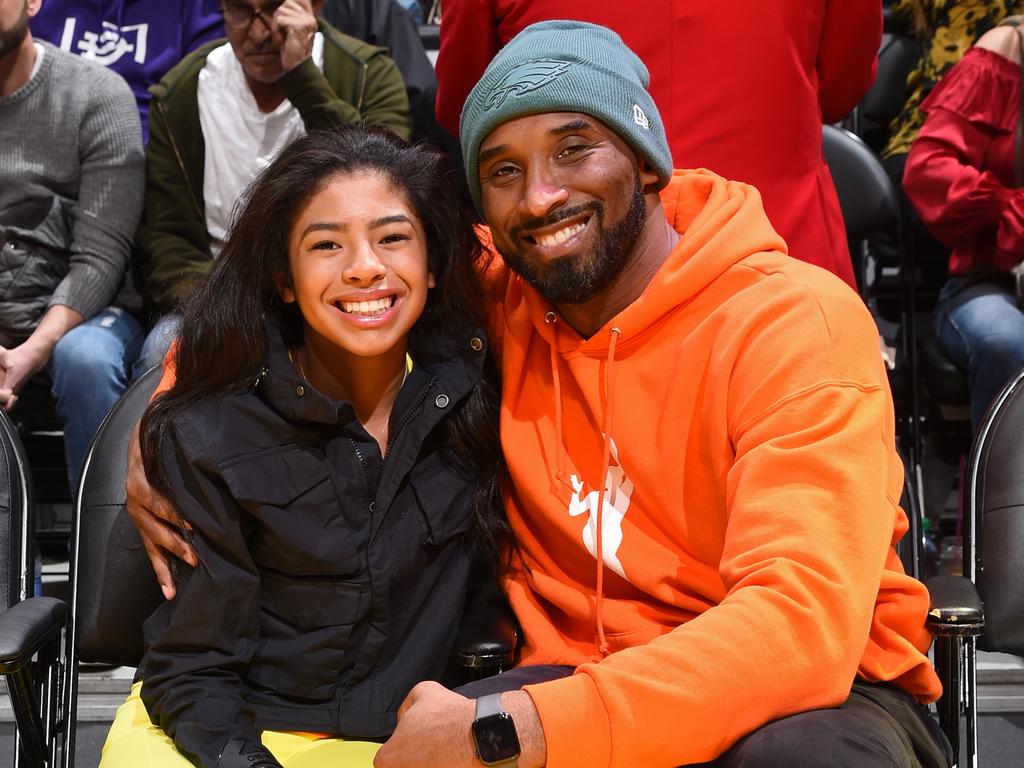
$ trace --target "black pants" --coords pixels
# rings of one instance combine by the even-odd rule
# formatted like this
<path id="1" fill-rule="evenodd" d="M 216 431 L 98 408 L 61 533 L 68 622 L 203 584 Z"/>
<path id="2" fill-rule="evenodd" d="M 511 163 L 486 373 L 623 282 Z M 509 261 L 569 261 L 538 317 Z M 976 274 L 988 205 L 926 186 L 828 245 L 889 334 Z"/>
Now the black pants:
<path id="1" fill-rule="evenodd" d="M 952 761 L 952 749 L 927 709 L 902 690 L 890 685 L 858 682 L 854 683 L 849 697 L 840 707 L 807 711 L 771 722 L 745 736 L 723 755 L 710 763 L 694 764 L 689 768 L 948 768 Z M 518 690 L 524 686 L 570 675 L 574 668 L 563 666 L 529 666 L 510 670 L 500 675 L 471 683 L 456 690 L 467 697 L 476 698 L 490 693 Z"/>

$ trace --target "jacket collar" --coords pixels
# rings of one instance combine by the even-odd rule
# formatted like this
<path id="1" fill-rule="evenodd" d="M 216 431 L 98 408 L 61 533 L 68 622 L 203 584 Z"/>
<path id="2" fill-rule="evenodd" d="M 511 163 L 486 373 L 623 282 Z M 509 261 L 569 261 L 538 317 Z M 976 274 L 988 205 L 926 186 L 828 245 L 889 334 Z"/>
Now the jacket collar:
<path id="1" fill-rule="evenodd" d="M 435 400 L 445 406 L 429 410 L 437 415 L 437 419 L 427 419 L 425 426 L 428 430 L 469 393 L 481 376 L 487 347 L 484 331 L 467 321 L 447 325 L 430 333 L 416 328 L 410 338 L 410 352 L 416 364 L 430 376 L 431 388 L 436 391 Z M 275 321 L 267 320 L 268 352 L 255 383 L 255 390 L 269 406 L 290 422 L 306 422 L 341 427 L 355 418 L 354 407 L 347 401 L 334 401 L 320 393 L 298 374 L 291 362 L 279 328 Z"/>

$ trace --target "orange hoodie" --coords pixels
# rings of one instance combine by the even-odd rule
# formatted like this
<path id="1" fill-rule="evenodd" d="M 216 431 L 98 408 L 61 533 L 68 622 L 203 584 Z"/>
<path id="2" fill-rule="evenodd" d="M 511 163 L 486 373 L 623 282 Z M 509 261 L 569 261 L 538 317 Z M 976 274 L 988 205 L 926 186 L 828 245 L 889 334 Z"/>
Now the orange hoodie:
<path id="1" fill-rule="evenodd" d="M 668 767 L 711 760 L 753 729 L 784 715 L 843 703 L 855 678 L 894 682 L 926 702 L 938 697 L 941 686 L 925 654 L 931 641 L 924 625 L 929 600 L 923 585 L 904 574 L 893 547 L 908 527 L 899 503 L 903 469 L 894 447 L 894 414 L 872 320 L 860 299 L 833 274 L 785 256 L 785 245 L 767 221 L 756 189 L 703 171 L 678 171 L 661 196 L 666 217 L 683 237 L 640 298 L 585 341 L 527 284 L 499 264 L 491 275 L 501 299 L 495 318 L 503 378 L 501 433 L 512 481 L 506 504 L 524 559 L 506 585 L 526 638 L 522 663 L 579 665 L 573 677 L 528 687 L 547 738 L 548 768 Z"/>

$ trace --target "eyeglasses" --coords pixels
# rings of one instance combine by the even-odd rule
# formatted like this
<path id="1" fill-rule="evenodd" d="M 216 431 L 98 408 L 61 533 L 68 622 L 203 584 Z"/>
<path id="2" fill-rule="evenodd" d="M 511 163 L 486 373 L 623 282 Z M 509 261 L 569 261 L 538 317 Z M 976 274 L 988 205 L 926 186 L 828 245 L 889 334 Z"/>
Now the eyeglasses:
<path id="1" fill-rule="evenodd" d="M 231 4 L 225 4 L 221 6 L 222 15 L 226 24 L 234 28 L 241 28 L 248 27 L 257 16 L 269 30 L 273 15 L 279 7 L 283 4 L 283 0 L 273 2 L 262 8 L 255 8 L 249 5 Z"/>

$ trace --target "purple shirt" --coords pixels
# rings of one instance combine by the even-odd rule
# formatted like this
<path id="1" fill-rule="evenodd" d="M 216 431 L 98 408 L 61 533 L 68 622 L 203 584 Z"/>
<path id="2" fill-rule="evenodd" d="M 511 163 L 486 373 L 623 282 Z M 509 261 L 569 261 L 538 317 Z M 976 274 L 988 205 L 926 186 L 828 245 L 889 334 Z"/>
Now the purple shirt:
<path id="1" fill-rule="evenodd" d="M 45 0 L 37 16 L 29 22 L 33 36 L 48 41 L 64 50 L 103 64 L 121 75 L 129 84 L 138 102 L 144 138 L 148 137 L 147 121 L 150 96 L 147 89 L 156 83 L 189 52 L 206 42 L 225 35 L 217 0 L 54 0 Z"/>

